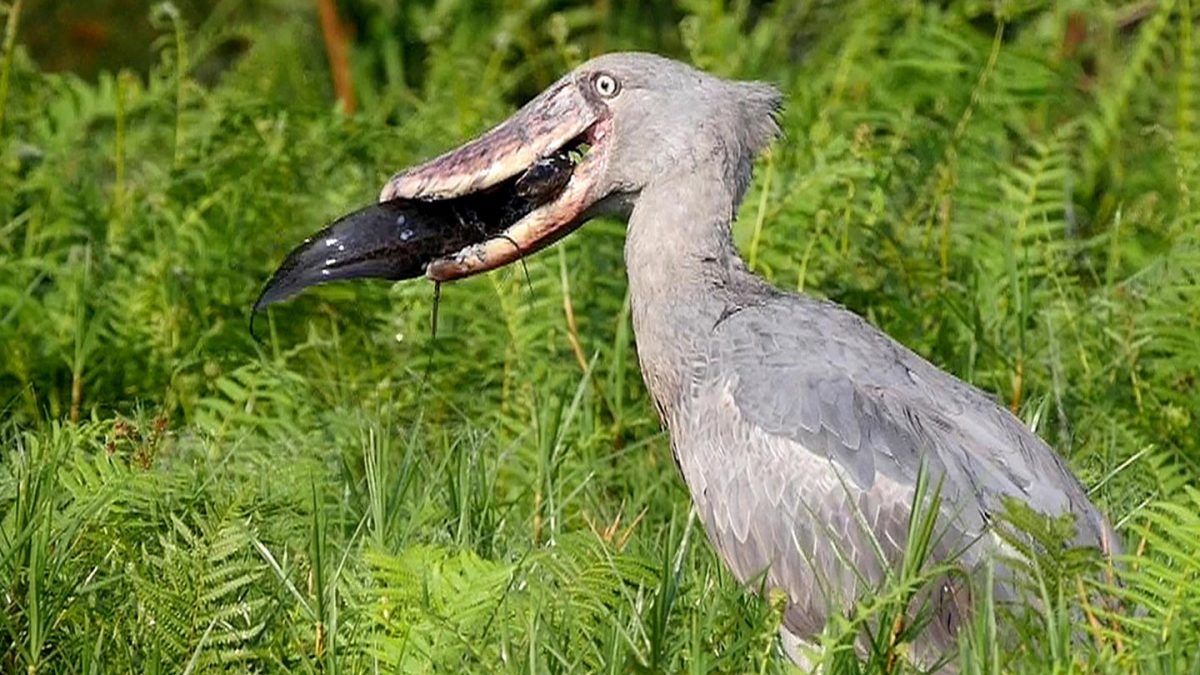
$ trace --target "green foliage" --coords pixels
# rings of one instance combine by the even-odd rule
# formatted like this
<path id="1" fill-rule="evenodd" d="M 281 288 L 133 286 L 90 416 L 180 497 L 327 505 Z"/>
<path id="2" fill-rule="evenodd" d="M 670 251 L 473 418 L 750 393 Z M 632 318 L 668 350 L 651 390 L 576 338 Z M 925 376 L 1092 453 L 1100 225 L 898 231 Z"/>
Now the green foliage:
<path id="1" fill-rule="evenodd" d="M 462 662 L 478 668 L 509 660 L 523 670 L 582 670 L 591 672 L 603 668 L 613 646 L 604 642 L 617 627 L 604 625 L 619 620 L 621 632 L 632 632 L 637 615 L 628 616 L 628 600 L 655 581 L 653 573 L 642 560 L 624 554 L 589 535 L 567 534 L 550 546 L 535 550 L 521 560 L 509 564 L 481 559 L 470 551 L 453 552 L 423 545 L 412 546 L 399 555 L 368 556 L 374 562 L 375 580 L 380 588 L 376 619 L 380 625 L 379 658 L 391 669 L 414 672 L 444 670 Z M 539 642 L 554 650 L 539 658 Z"/>
<path id="2" fill-rule="evenodd" d="M 881 587 L 869 590 L 860 597 L 853 611 L 847 617 L 832 617 L 824 634 L 821 663 L 832 672 L 847 673 L 895 672 L 904 667 L 906 646 L 937 620 L 936 598 L 944 589 L 965 588 L 969 583 L 956 561 L 954 553 L 941 559 L 935 559 L 941 535 L 937 515 L 942 507 L 940 486 L 930 486 L 928 472 L 922 467 L 917 477 L 906 536 L 906 549 L 898 567 L 890 569 Z M 873 541 L 881 562 L 887 567 L 879 542 Z M 859 512 L 860 522 L 867 522 Z"/>
<path id="3" fill-rule="evenodd" d="M 188 664 L 214 665 L 210 662 L 242 663 L 255 657 L 250 647 L 263 629 L 268 600 L 262 593 L 264 572 L 261 560 L 249 558 L 251 537 L 238 525 L 228 525 L 213 533 L 198 533 L 173 515 L 170 537 L 160 542 L 161 553 L 148 555 L 143 569 L 128 569 L 126 573 L 142 606 L 138 623 L 150 629 L 141 647 L 151 654 L 161 649 L 166 653 L 156 654 L 166 664 L 181 663 L 186 657 Z"/>
<path id="4" fill-rule="evenodd" d="M 1200 227 L 1194 210 L 1200 183 L 1195 9 L 1191 3 L 979 2 L 526 2 L 343 3 L 358 32 L 350 59 L 360 110 L 348 117 L 335 105 L 312 2 L 221 3 L 212 20 L 190 24 L 168 3 L 146 11 L 158 64 L 148 73 L 102 73 L 93 81 L 39 70 L 25 53 L 10 2 L 0 72 L 0 625 L 0 671 L 130 672 L 273 671 L 783 672 L 790 668 L 778 655 L 779 600 L 747 593 L 723 569 L 702 536 L 637 371 L 621 257 L 622 225 L 597 221 L 527 265 L 444 288 L 437 340 L 429 336 L 430 289 L 424 283 L 329 285 L 259 317 L 260 344 L 247 332 L 247 313 L 259 287 L 290 246 L 339 214 L 373 199 L 386 176 L 487 127 L 587 55 L 620 47 L 661 51 L 732 77 L 772 80 L 786 92 L 785 137 L 762 161 L 734 233 L 751 267 L 782 287 L 824 295 L 846 304 L 941 366 L 995 394 L 1062 452 L 1119 529 L 1126 554 L 1112 567 L 1062 546 L 1065 526 L 1013 513 L 1011 541 L 1036 603 L 1016 616 L 988 591 L 980 593 L 959 661 L 964 672 L 1195 672 L 1200 666 L 1200 494 L 1192 487 L 1200 470 Z M 899 570 L 821 636 L 831 672 L 905 672 L 906 643 L 922 622 L 892 626 L 952 570 L 915 544 Z M 909 539 L 930 544 L 937 524 L 918 508 Z M 866 630 L 874 639 L 865 653 L 850 648 Z"/>

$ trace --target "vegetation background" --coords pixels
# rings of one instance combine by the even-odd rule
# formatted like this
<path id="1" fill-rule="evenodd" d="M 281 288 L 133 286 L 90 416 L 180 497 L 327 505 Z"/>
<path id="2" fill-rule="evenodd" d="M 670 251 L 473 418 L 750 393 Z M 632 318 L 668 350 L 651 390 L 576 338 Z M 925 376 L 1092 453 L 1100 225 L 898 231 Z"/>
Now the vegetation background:
<path id="1" fill-rule="evenodd" d="M 777 284 L 841 301 L 941 366 L 995 394 L 1064 454 L 1128 543 L 1118 592 L 1141 611 L 1107 611 L 1089 602 L 1087 565 L 1053 548 L 1028 571 L 1044 604 L 1034 615 L 1010 622 L 986 601 L 963 641 L 966 672 L 1200 672 L 1200 381 L 1200 146 L 1196 12 L 1189 1 L 784 1 L 345 0 L 332 18 L 311 0 L 62 3 L 6 0 L 0 87 L 0 672 L 781 672 L 790 668 L 777 654 L 778 605 L 745 592 L 719 565 L 696 522 L 636 368 L 618 222 L 598 222 L 518 268 L 446 287 L 436 341 L 430 337 L 431 287 L 424 283 L 330 285 L 270 311 L 257 344 L 247 331 L 247 309 L 289 247 L 339 214 L 371 201 L 387 175 L 481 131 L 589 54 L 635 48 L 673 55 L 725 76 L 772 80 L 786 92 L 785 137 L 761 163 L 735 232 L 748 264 Z M 903 644 L 854 659 L 847 646 L 857 631 L 904 605 L 923 577 L 920 569 L 900 575 L 823 635 L 833 672 L 903 672 Z M 994 624 L 1015 623 L 1013 643 L 997 642 Z"/>

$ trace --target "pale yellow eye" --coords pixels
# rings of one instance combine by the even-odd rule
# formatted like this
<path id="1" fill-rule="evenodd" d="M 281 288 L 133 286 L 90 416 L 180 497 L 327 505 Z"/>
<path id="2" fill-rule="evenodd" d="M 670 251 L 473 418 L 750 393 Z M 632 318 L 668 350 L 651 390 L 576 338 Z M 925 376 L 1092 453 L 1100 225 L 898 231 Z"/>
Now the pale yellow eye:
<path id="1" fill-rule="evenodd" d="M 620 88 L 619 83 L 612 76 L 605 73 L 602 73 L 595 76 L 593 80 L 593 87 L 597 94 L 603 98 L 613 98 L 619 92 Z"/>

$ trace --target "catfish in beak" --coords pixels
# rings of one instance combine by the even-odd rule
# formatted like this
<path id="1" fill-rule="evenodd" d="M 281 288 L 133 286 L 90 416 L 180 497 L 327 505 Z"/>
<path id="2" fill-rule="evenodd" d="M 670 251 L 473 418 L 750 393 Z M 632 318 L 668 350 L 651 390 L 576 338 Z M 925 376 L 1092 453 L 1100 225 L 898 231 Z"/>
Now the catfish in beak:
<path id="1" fill-rule="evenodd" d="M 571 158 L 564 152 L 538 160 L 516 180 L 473 194 L 451 199 L 431 200 L 396 198 L 380 202 L 345 215 L 307 239 L 289 254 L 267 283 L 253 307 L 256 311 L 289 298 L 314 285 L 340 280 L 374 278 L 396 281 L 422 276 L 430 262 L 497 235 L 539 206 L 554 198 L 567 185 L 573 166 Z"/>
<path id="2" fill-rule="evenodd" d="M 317 284 L 343 279 L 372 278 L 398 280 L 424 276 L 440 283 L 470 276 L 504 265 L 540 249 L 561 238 L 587 220 L 605 195 L 599 186 L 607 165 L 611 114 L 603 99 L 620 91 L 614 79 L 605 74 L 570 73 L 491 131 L 426 163 L 397 174 L 383 187 L 379 203 L 347 215 L 308 239 L 289 254 L 263 290 L 253 309 L 259 310 Z"/>
<path id="3" fill-rule="evenodd" d="M 608 196 L 605 181 L 612 124 L 611 111 L 605 99 L 615 96 L 621 90 L 615 79 L 606 73 L 578 70 L 563 77 L 505 121 L 483 135 L 424 164 L 398 173 L 384 187 L 379 198 L 384 201 L 400 197 L 414 199 L 441 199 L 492 188 L 521 175 L 536 171 L 539 157 L 567 156 L 573 164 L 565 186 L 554 196 L 485 239 L 430 261 L 424 275 L 437 283 L 458 279 L 495 269 L 541 249 L 569 233 L 605 207 L 601 202 Z"/>

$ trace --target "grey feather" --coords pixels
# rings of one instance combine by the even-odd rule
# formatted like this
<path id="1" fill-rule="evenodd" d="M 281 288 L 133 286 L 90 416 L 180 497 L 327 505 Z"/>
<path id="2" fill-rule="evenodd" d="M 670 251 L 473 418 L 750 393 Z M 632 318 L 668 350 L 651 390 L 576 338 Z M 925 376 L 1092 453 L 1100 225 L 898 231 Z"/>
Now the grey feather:
<path id="1" fill-rule="evenodd" d="M 668 420 L 686 481 L 706 485 L 704 499 L 696 499 L 713 542 L 739 578 L 747 580 L 766 570 L 769 586 L 786 591 L 792 600 L 784 621 L 800 637 L 810 636 L 825 624 L 830 596 L 844 604 L 884 579 L 887 567 L 897 565 L 903 554 L 915 479 L 923 461 L 935 480 L 944 478 L 939 557 L 965 549 L 961 562 L 967 569 L 981 562 L 991 544 L 983 514 L 1000 508 L 1003 496 L 1016 497 L 1045 514 L 1075 513 L 1079 527 L 1076 544 L 1100 547 L 1113 536 L 1081 486 L 1052 451 L 1017 419 L 972 387 L 942 371 L 837 305 L 804 297 L 770 294 L 769 298 L 731 316 L 710 333 L 701 372 L 692 373 L 693 388 L 671 410 Z M 964 615 L 961 594 L 947 586 L 925 649 L 933 654 L 952 646 L 957 623 Z M 781 498 L 768 499 L 762 487 L 782 485 Z"/>
<path id="2" fill-rule="evenodd" d="M 1113 546 L 1114 533 L 1059 457 L 1023 424 L 983 393 L 939 369 L 850 312 L 834 304 L 777 291 L 747 271 L 734 246 L 729 227 L 749 183 L 754 156 L 777 134 L 778 92 L 766 85 L 729 82 L 668 59 L 644 54 L 614 54 L 588 61 L 571 77 L 585 83 L 601 72 L 623 83 L 622 93 L 604 104 L 611 123 L 604 147 L 604 178 L 594 188 L 608 210 L 629 218 L 625 249 L 634 330 L 643 378 L 670 436 L 672 449 L 712 544 L 737 578 L 746 581 L 764 573 L 768 587 L 786 592 L 790 602 L 783 621 L 790 636 L 808 638 L 821 629 L 830 613 L 844 611 L 867 586 L 878 584 L 902 558 L 918 472 L 923 465 L 942 486 L 941 538 L 932 554 L 939 560 L 965 549 L 959 563 L 969 569 L 994 554 L 998 543 L 986 533 L 988 517 L 1006 497 L 1014 497 L 1047 514 L 1075 513 L 1079 545 Z M 967 615 L 963 590 L 949 580 L 933 593 L 938 620 L 913 649 L 927 663 L 952 646 L 957 626 Z"/>

